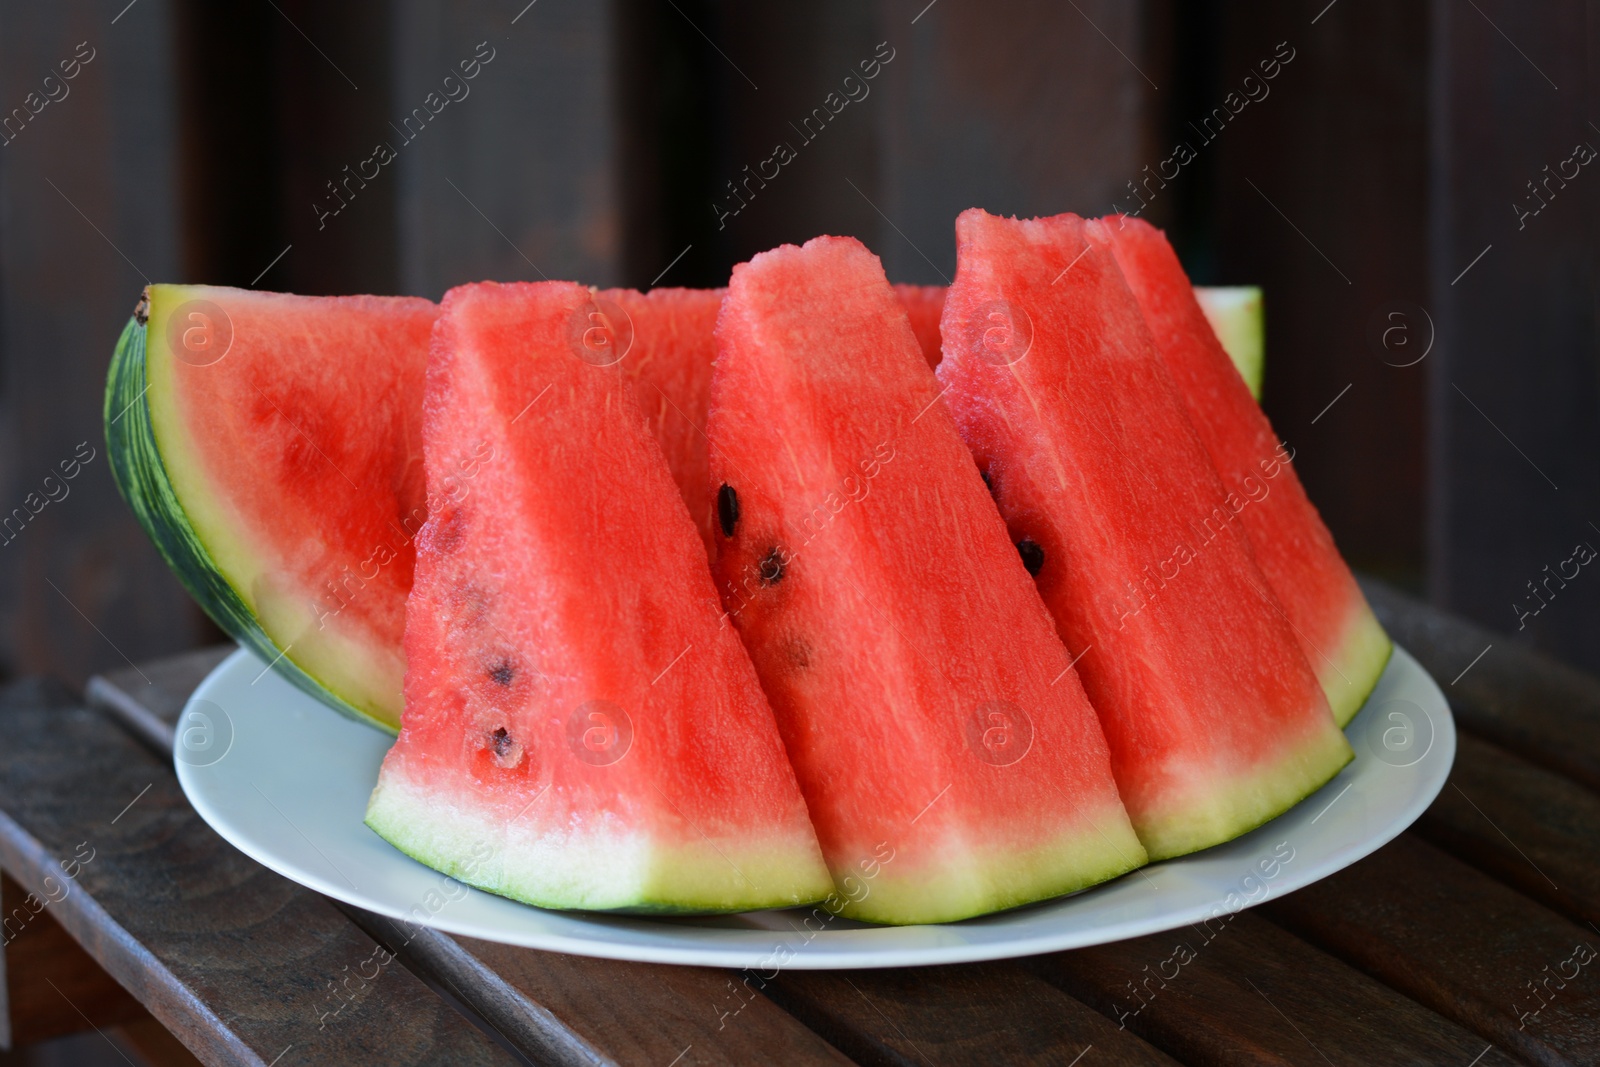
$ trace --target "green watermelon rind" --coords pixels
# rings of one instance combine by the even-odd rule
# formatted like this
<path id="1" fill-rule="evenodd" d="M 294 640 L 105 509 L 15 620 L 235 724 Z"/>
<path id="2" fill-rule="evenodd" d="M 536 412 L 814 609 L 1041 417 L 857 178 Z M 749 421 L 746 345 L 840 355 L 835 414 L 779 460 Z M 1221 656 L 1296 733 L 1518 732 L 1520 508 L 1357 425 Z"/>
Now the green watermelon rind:
<path id="1" fill-rule="evenodd" d="M 106 439 L 114 479 L 124 500 L 182 585 L 224 632 L 272 666 L 273 670 L 300 690 L 354 720 L 395 735 L 397 729 L 352 705 L 300 668 L 264 630 L 243 597 L 218 566 L 197 532 L 173 487 L 155 435 L 147 395 L 149 385 L 146 373 L 146 326 L 132 316 L 118 340 L 109 369 L 104 408 Z"/>
<path id="2" fill-rule="evenodd" d="M 654 888 L 645 887 L 627 903 L 615 903 L 617 882 L 599 878 L 580 864 L 568 872 L 572 883 L 567 892 L 531 889 L 529 881 L 507 871 L 501 861 L 502 853 L 516 855 L 498 836 L 504 829 L 459 808 L 450 798 L 417 786 L 404 775 L 386 767 L 373 791 L 364 820 L 366 826 L 405 855 L 464 884 L 517 902 L 550 910 L 668 917 L 739 913 L 816 904 L 832 896 L 833 885 L 825 880 L 809 892 L 787 893 L 762 892 L 748 879 L 754 892 L 741 891 L 735 897 L 683 886 L 683 879 L 692 881 L 695 872 L 734 862 L 712 844 L 717 857 L 706 863 L 706 855 L 661 863 Z M 773 871 L 755 855 L 734 853 L 738 872 L 752 871 L 764 886 L 786 879 L 782 871 Z M 679 885 L 665 884 L 677 876 Z"/>
<path id="3" fill-rule="evenodd" d="M 1257 768 L 1254 774 L 1229 779 L 1223 785 L 1213 781 L 1207 791 L 1210 796 L 1229 798 L 1232 816 L 1209 824 L 1196 824 L 1194 797 L 1185 798 L 1181 805 L 1183 814 L 1172 822 L 1187 828 L 1183 834 L 1165 834 L 1148 825 L 1136 826 L 1152 863 L 1200 852 L 1236 839 L 1279 817 L 1325 786 L 1356 758 L 1347 737 L 1340 731 L 1318 732 L 1299 750 L 1281 754 L 1270 763 Z M 1252 809 L 1242 810 L 1235 798 L 1246 795 L 1250 788 L 1264 785 L 1274 793 L 1271 797 Z M 1295 761 L 1303 764 L 1304 772 L 1298 775 L 1299 781 L 1284 787 L 1282 783 L 1293 773 Z"/>
<path id="4" fill-rule="evenodd" d="M 980 918 L 1068 896 L 1135 872 L 1150 863 L 1144 848 L 1120 809 L 1095 813 L 1100 817 L 1087 820 L 1088 830 L 1081 827 L 1027 851 L 976 862 L 967 871 L 955 872 L 952 881 L 981 870 L 982 882 L 965 895 L 945 890 L 929 891 L 929 883 L 939 879 L 939 872 L 921 872 L 900 876 L 889 862 L 873 881 L 862 877 L 858 870 L 836 872 L 842 884 L 857 883 L 863 895 L 855 901 L 844 897 L 837 913 L 846 919 L 889 926 L 947 923 Z M 1120 847 L 1111 837 L 1127 834 Z M 1109 836 L 1101 825 L 1112 827 Z"/>
<path id="5" fill-rule="evenodd" d="M 1253 398 L 1260 402 L 1264 370 L 1264 308 L 1262 290 L 1255 286 L 1194 286 L 1194 293 L 1219 342 L 1246 383 Z"/>
<path id="6" fill-rule="evenodd" d="M 1333 658 L 1339 674 L 1353 690 L 1347 691 L 1343 687 L 1335 685 L 1326 689 L 1336 723 L 1342 730 L 1352 722 L 1375 690 L 1393 655 L 1394 644 L 1362 596 L 1355 617 L 1348 627 L 1345 639 Z"/>

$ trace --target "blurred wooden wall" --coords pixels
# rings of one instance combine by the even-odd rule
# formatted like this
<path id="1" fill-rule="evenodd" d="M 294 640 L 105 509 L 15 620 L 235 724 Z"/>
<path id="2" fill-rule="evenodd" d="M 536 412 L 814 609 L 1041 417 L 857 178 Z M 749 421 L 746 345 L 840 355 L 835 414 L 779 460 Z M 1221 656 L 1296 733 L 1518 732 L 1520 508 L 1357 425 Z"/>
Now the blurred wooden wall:
<path id="1" fill-rule="evenodd" d="M 1432 153 L 1430 294 L 1439 326 L 1438 359 L 1431 369 L 1428 415 L 1432 505 L 1428 547 L 1429 586 L 1440 603 L 1593 669 L 1600 669 L 1600 578 L 1583 560 L 1600 550 L 1600 382 L 1597 251 L 1600 247 L 1600 179 L 1595 161 L 1600 139 L 1600 16 L 1593 4 L 1570 0 L 1533 6 L 1479 1 L 1480 9 L 1438 0 L 1433 5 Z"/>
<path id="2" fill-rule="evenodd" d="M 0 5 L 0 108 L 11 121 L 0 149 L 0 515 L 32 515 L 0 548 L 0 663 L 13 672 L 48 671 L 72 677 L 189 645 L 204 633 L 203 622 L 117 495 L 105 453 L 101 398 L 109 354 L 146 281 L 180 277 L 186 271 L 180 190 L 178 57 L 171 0 L 144 0 L 113 23 L 118 9 L 104 5 L 43 5 L 6 1 Z M 93 453 L 71 481 L 62 482 L 60 464 Z"/>
<path id="3" fill-rule="evenodd" d="M 575 278 L 598 285 L 721 285 L 731 264 L 775 243 L 831 232 L 861 236 L 897 281 L 944 282 L 954 274 L 953 215 L 967 205 L 1020 214 L 1130 209 L 1135 185 L 1185 141 L 1196 155 L 1142 210 L 1170 232 L 1198 282 L 1263 284 L 1268 308 L 1266 406 L 1349 558 L 1420 589 L 1425 572 L 1441 598 L 1503 627 L 1510 572 L 1541 562 L 1584 512 L 1593 475 L 1592 212 L 1578 209 L 1517 244 L 1474 227 L 1500 227 L 1521 181 L 1582 132 L 1589 36 L 1576 0 L 1557 19 L 1480 3 L 1529 54 L 1548 56 L 1558 95 L 1469 6 L 1300 1 L 908 0 L 748 6 L 717 0 L 584 0 L 223 4 L 194 0 L 96 0 L 70 11 L 0 0 L 0 107 L 13 107 L 82 40 L 97 50 L 63 102 L 49 104 L 0 155 L 0 512 L 15 505 L 82 439 L 103 452 L 99 391 L 111 345 L 147 276 L 323 293 L 390 290 L 431 296 L 473 278 Z M 0 654 L 7 669 L 69 676 L 189 645 L 209 633 L 116 498 L 102 455 L 0 555 Z M 1559 508 L 1513 477 L 1489 428 L 1449 390 L 1454 379 L 1562 484 Z M 1398 306 L 1430 315 L 1439 335 L 1433 355 L 1413 367 L 1372 340 L 1372 323 Z M 1264 95 L 1207 138 L 1195 128 L 1282 49 L 1292 50 Z M 732 214 L 729 190 L 782 144 L 796 154 Z M 1539 639 L 1583 659 L 1583 639 L 1552 611 Z M 800 127 L 833 93 L 857 95 L 811 137 Z M 1442 284 L 1488 241 L 1509 254 L 1484 260 L 1460 287 Z M 342 184 L 383 143 L 395 153 L 370 181 Z M 1495 519 L 1499 501 L 1536 519 Z"/>

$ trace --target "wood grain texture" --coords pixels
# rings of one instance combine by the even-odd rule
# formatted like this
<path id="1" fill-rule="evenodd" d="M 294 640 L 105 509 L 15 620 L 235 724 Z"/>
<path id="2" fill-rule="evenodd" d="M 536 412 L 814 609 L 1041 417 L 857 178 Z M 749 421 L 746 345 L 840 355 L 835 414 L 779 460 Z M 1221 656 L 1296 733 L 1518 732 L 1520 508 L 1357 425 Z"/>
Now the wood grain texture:
<path id="1" fill-rule="evenodd" d="M 23 890 L 13 879 L 0 874 L 0 918 L 4 924 L 0 997 L 0 1049 L 26 1046 L 36 1042 L 97 1027 L 120 1025 L 149 1017 L 145 1010 L 71 939 L 50 913 L 46 899 Z"/>
<path id="2" fill-rule="evenodd" d="M 529 997 L 463 947 L 460 939 L 428 929 L 414 926 L 339 903 L 340 909 L 379 941 L 398 953 L 407 966 L 435 987 L 445 989 L 496 1033 L 537 1063 L 584 1065 L 609 1064 L 619 1062 L 543 1005 Z"/>
<path id="3" fill-rule="evenodd" d="M 1415 827 L 1419 835 L 1581 924 L 1600 927 L 1600 796 L 1580 785 L 1469 735 L 1461 735 L 1449 783 Z"/>
<path id="4" fill-rule="evenodd" d="M 1360 863 L 1263 907 L 1268 917 L 1411 998 L 1531 1063 L 1570 1065 L 1592 1064 L 1600 1060 L 1600 956 L 1565 966 L 1576 951 L 1600 954 L 1600 934 L 1562 917 L 1407 832 Z"/>
<path id="5" fill-rule="evenodd" d="M 377 946 L 323 899 L 262 868 L 217 837 L 190 808 L 169 770 L 95 712 L 82 708 L 58 687 L 30 681 L 0 690 L 0 794 L 7 798 L 0 819 L 0 863 L 30 891 L 56 895 L 50 912 L 94 958 L 206 1063 L 278 1064 L 344 1062 L 377 1056 L 388 1062 L 438 1062 L 503 1063 L 511 1059 L 401 966 L 385 965 Z M 346 999 L 329 999 L 342 987 Z"/>
<path id="6" fill-rule="evenodd" d="M 852 1062 L 784 1010 L 754 991 L 760 983 L 742 988 L 740 973 L 706 968 L 631 963 L 527 950 L 461 937 L 461 946 L 521 993 L 553 1011 L 586 1038 L 624 1063 L 666 1064 L 681 1056 L 677 1066 L 757 1063 L 781 1053 L 782 1062 L 803 1065 L 843 1065 Z"/>
<path id="7" fill-rule="evenodd" d="M 913 1065 L 1068 1064 L 1171 1065 L 1174 1061 L 1128 1030 L 1120 1030 L 1103 1015 L 1010 962 L 992 964 L 847 972 L 789 972 L 767 987 L 766 993 L 862 1064 L 909 1067 Z"/>
<path id="8" fill-rule="evenodd" d="M 1063 1049 L 1093 1045 L 1106 1062 L 1169 1063 L 1133 1035 L 1121 1034 L 1100 1015 L 1011 965 L 859 973 L 849 977 L 790 971 L 771 984 L 730 971 L 627 963 L 521 949 L 473 939 L 408 931 L 407 965 L 449 989 L 522 1048 L 535 1047 L 556 1018 L 589 1046 L 626 1062 L 667 1062 L 682 1053 L 682 1065 L 755 1062 L 779 1047 L 791 1063 L 841 1064 L 849 1062 L 830 1042 L 861 1063 L 894 1063 L 917 1050 L 941 1063 L 988 1062 L 1002 1053 L 1016 1062 L 1054 1062 Z M 146 704 L 153 718 L 174 721 L 189 691 L 219 657 L 219 649 L 161 661 L 141 668 L 153 685 L 132 670 L 102 678 L 101 693 L 119 693 L 122 702 Z M 386 942 L 382 919 L 371 915 L 367 929 Z"/>
<path id="9" fill-rule="evenodd" d="M 115 699 L 126 706 L 138 706 L 147 714 L 170 726 L 175 723 L 189 697 L 206 675 L 238 648 L 230 643 L 202 648 L 141 663 L 138 667 L 107 671 L 100 676 L 107 689 L 107 700 L 112 690 L 121 695 Z"/>
<path id="10" fill-rule="evenodd" d="M 1558 661 L 1500 633 L 1482 629 L 1458 617 L 1410 598 L 1382 583 L 1366 577 L 1361 583 L 1376 613 L 1392 637 L 1411 652 L 1444 689 L 1460 726 L 1532 761 L 1553 769 L 1600 792 L 1600 679 Z"/>
<path id="11" fill-rule="evenodd" d="M 1186 1064 L 1207 1065 L 1310 1063 L 1322 1061 L 1400 1065 L 1466 1064 L 1485 1049 L 1482 1039 L 1248 911 L 1199 926 L 1031 960 L 1031 967 Z M 1516 1061 L 1493 1051 L 1476 1062 L 1503 1067 Z"/>
<path id="12" fill-rule="evenodd" d="M 103 710 L 152 752 L 169 756 L 173 749 L 175 725 L 189 696 L 202 679 L 237 648 L 232 644 L 205 648 L 149 662 L 138 668 L 92 676 L 86 685 L 85 700 L 91 706 Z"/>
<path id="13" fill-rule="evenodd" d="M 726 1023 L 720 1012 L 744 1002 L 729 1000 L 739 977 L 719 970 L 636 964 L 535 951 L 412 928 L 399 930 L 391 920 L 343 907 L 370 934 L 401 954 L 404 963 L 436 986 L 445 988 L 537 1062 L 667 1062 L 684 1052 L 680 1067 L 696 1064 L 737 1064 L 760 1059 L 765 1049 L 784 1047 L 789 1063 L 840 1064 L 850 1062 L 773 1003 L 759 997 Z M 99 678 L 93 689 L 104 706 L 119 710 L 118 715 L 170 725 L 175 722 L 189 693 L 232 646 L 169 658 Z"/>

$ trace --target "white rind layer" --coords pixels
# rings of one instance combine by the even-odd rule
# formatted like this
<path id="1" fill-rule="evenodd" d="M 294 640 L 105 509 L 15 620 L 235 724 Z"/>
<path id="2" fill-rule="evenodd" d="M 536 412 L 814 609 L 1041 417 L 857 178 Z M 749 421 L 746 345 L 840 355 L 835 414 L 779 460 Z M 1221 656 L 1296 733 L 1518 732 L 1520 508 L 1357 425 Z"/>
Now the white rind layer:
<path id="1" fill-rule="evenodd" d="M 815 903 L 832 893 L 833 884 L 817 875 L 815 839 L 752 841 L 689 836 L 669 843 L 624 826 L 614 815 L 604 814 L 580 824 L 538 818 L 539 799 L 532 799 L 524 813 L 507 816 L 466 806 L 458 799 L 472 796 L 470 790 L 425 789 L 391 765 L 386 764 L 368 806 L 367 825 L 406 854 L 463 882 L 522 902 L 558 909 L 695 913 L 741 911 Z"/>

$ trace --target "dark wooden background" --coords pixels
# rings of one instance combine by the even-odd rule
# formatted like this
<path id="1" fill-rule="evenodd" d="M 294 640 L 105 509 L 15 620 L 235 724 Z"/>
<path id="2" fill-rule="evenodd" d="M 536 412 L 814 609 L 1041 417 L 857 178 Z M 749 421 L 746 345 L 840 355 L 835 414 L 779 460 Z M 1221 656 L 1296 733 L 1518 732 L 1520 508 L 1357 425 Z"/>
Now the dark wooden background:
<path id="1" fill-rule="evenodd" d="M 1197 282 L 1263 284 L 1268 308 L 1266 407 L 1351 561 L 1501 630 L 1516 630 L 1514 603 L 1582 541 L 1600 542 L 1600 430 L 1595 307 L 1596 177 L 1583 172 L 1520 229 L 1512 204 L 1580 141 L 1600 145 L 1592 3 L 1179 0 L 825 0 L 807 5 L 661 0 L 310 1 L 98 0 L 61 6 L 0 0 L 0 110 L 9 115 L 85 42 L 94 55 L 60 98 L 12 129 L 0 151 L 0 516 L 19 506 L 83 440 L 97 451 L 62 502 L 49 504 L 0 550 L 0 667 L 69 678 L 195 645 L 211 635 L 120 503 L 104 460 L 100 394 L 111 345 L 146 280 L 189 280 L 318 293 L 373 291 L 430 295 L 475 278 L 573 278 L 599 285 L 721 285 L 731 264 L 775 243 L 827 232 L 856 234 L 881 255 L 894 280 L 940 283 L 954 273 L 953 215 L 970 205 L 1016 214 L 1105 213 L 1184 139 L 1198 154 L 1149 204 L 1145 215 L 1171 231 Z M 1519 635 L 1573 661 L 1600 668 L 1600 577 L 1580 575 Z M 793 128 L 883 42 L 895 51 L 870 90 L 803 146 Z M 495 58 L 413 141 L 400 147 L 394 127 L 485 40 Z M 1295 58 L 1208 144 L 1192 129 L 1283 42 Z M 795 143 L 798 157 L 721 229 L 711 205 L 780 141 Z M 399 157 L 321 226 L 313 206 L 382 139 L 397 144 Z M 1419 364 L 1375 343 L 1373 323 L 1399 307 Z"/>

